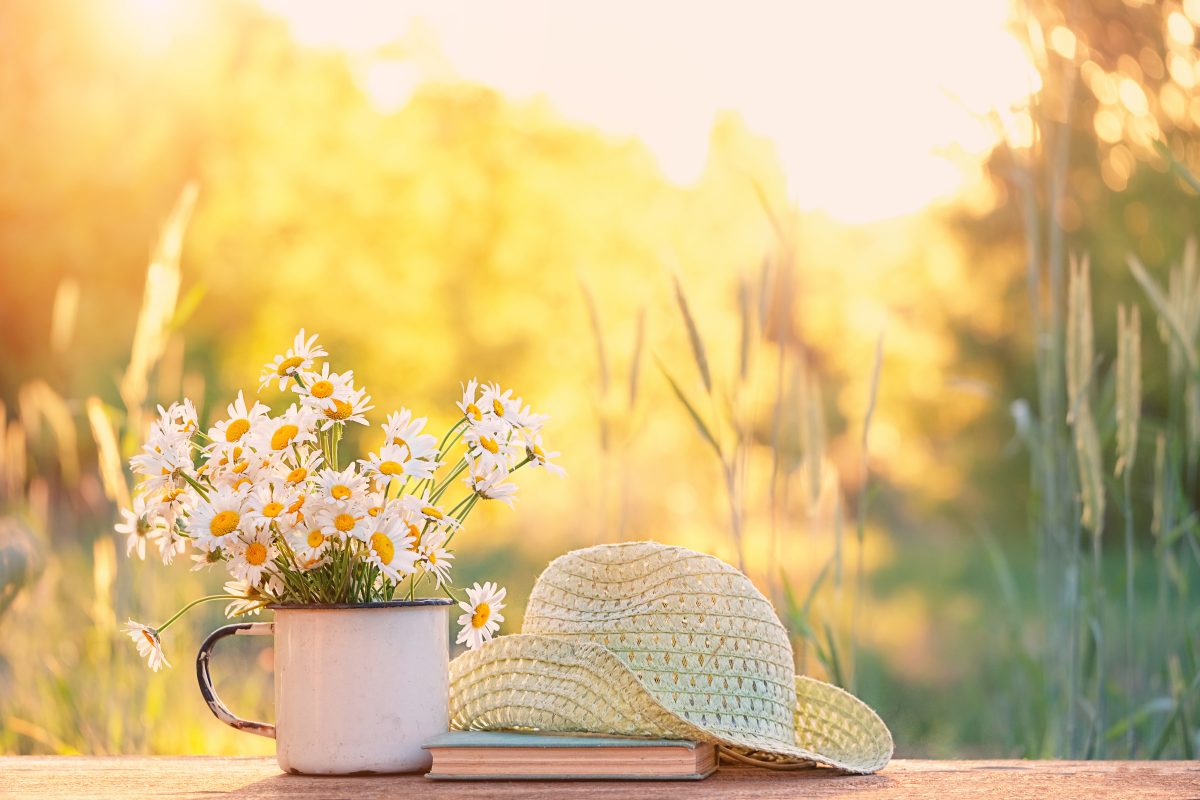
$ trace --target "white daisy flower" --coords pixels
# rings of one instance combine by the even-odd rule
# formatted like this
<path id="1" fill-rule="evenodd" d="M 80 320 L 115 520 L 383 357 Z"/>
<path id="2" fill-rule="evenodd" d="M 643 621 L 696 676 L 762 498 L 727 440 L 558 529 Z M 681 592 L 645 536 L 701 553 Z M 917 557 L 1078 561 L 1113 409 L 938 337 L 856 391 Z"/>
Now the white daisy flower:
<path id="1" fill-rule="evenodd" d="M 365 528 L 365 540 L 369 547 L 368 562 L 377 566 L 386 577 L 395 583 L 399 583 L 403 577 L 414 572 L 418 554 L 409 548 L 414 539 L 409 535 L 407 526 L 395 516 L 389 515 L 388 519 L 376 520 L 375 524 Z"/>
<path id="2" fill-rule="evenodd" d="M 180 436 L 189 438 L 198 431 L 198 418 L 197 411 L 191 400 L 186 398 L 181 402 L 175 402 L 165 409 L 162 405 L 158 405 L 158 410 L 160 417 L 160 423 L 163 427 L 172 429 Z"/>
<path id="3" fill-rule="evenodd" d="M 498 383 L 487 383 L 483 387 L 480 398 L 480 404 L 485 414 L 492 414 L 495 418 L 503 420 L 510 425 L 514 423 L 515 413 L 520 409 L 519 400 L 512 397 L 512 390 L 502 390 Z"/>
<path id="4" fill-rule="evenodd" d="M 542 468 L 556 475 L 565 476 L 566 472 L 562 467 L 552 461 L 561 455 L 556 450 L 548 453 L 542 448 L 542 438 L 540 434 L 536 434 L 532 437 L 526 439 L 526 449 L 527 457 L 531 459 L 530 464 L 536 468 Z"/>
<path id="5" fill-rule="evenodd" d="M 328 355 L 322 346 L 316 344 L 318 337 L 316 333 L 306 339 L 305 329 L 301 329 L 294 339 L 293 346 L 284 354 L 275 356 L 273 360 L 264 365 L 260 381 L 259 392 L 274 382 L 277 382 L 279 391 L 284 391 L 293 380 L 294 375 L 311 369 L 316 358 L 324 357 Z"/>
<path id="6" fill-rule="evenodd" d="M 367 516 L 374 518 L 380 516 L 383 512 L 387 504 L 387 499 L 384 491 L 369 491 L 366 495 L 366 499 L 365 503 Z"/>
<path id="7" fill-rule="evenodd" d="M 356 514 L 352 508 L 335 504 L 324 506 L 318 509 L 310 526 L 319 530 L 324 536 L 334 539 L 343 539 L 353 536 L 363 539 L 362 530 L 368 524 L 363 521 L 370 518 L 360 512 Z"/>
<path id="8" fill-rule="evenodd" d="M 495 418 L 487 418 L 482 422 L 469 426 L 462 436 L 467 448 L 469 458 L 489 468 L 507 468 L 510 460 L 510 429 L 507 423 Z"/>
<path id="9" fill-rule="evenodd" d="M 322 453 L 318 449 L 300 447 L 298 452 L 294 450 L 286 451 L 280 463 L 280 473 L 283 477 L 283 482 L 289 485 L 298 486 L 305 484 L 320 468 L 324 461 Z"/>
<path id="10" fill-rule="evenodd" d="M 119 534 L 126 536 L 126 554 L 128 558 L 136 551 L 140 560 L 145 560 L 146 543 L 152 532 L 156 529 L 162 527 L 161 520 L 147 511 L 145 496 L 140 493 L 133 498 L 133 509 L 119 509 L 123 520 L 114 526 L 114 530 Z"/>
<path id="11" fill-rule="evenodd" d="M 299 495 L 294 489 L 267 484 L 258 486 L 250 493 L 245 505 L 246 516 L 251 525 L 262 528 L 268 528 L 273 522 L 282 527 L 288 527 L 288 511 Z"/>
<path id="12" fill-rule="evenodd" d="M 244 580 L 236 579 L 225 583 L 223 587 L 224 592 L 231 597 L 231 602 L 225 607 L 225 615 L 230 618 L 249 614 L 258 615 L 261 611 L 262 607 L 272 600 L 268 597 L 262 595 L 256 587 Z"/>
<path id="13" fill-rule="evenodd" d="M 268 418 L 270 409 L 256 400 L 251 408 L 247 408 L 243 392 L 239 391 L 236 400 L 227 407 L 228 419 L 219 421 L 208 433 L 214 448 L 239 442 L 248 434 L 252 433 L 256 426 Z"/>
<path id="14" fill-rule="evenodd" d="M 334 397 L 321 406 L 324 420 L 320 430 L 327 430 L 335 424 L 353 422 L 364 425 L 369 424 L 364 414 L 374 408 L 370 403 L 371 398 L 366 394 L 365 390 L 352 388 L 348 397 L 344 400 Z"/>
<path id="15" fill-rule="evenodd" d="M 447 516 L 445 510 L 431 501 L 429 491 L 427 490 L 420 495 L 405 494 L 397 498 L 402 508 L 402 515 L 407 519 L 413 520 L 422 525 L 426 522 L 442 526 L 457 527 L 459 523 L 453 518 Z"/>
<path id="16" fill-rule="evenodd" d="M 139 655 L 146 659 L 151 670 L 156 672 L 165 667 L 170 668 L 170 664 L 167 660 L 163 651 L 161 641 L 157 630 L 128 618 L 125 628 L 126 633 L 136 645 Z"/>
<path id="17" fill-rule="evenodd" d="M 482 587 L 476 582 L 473 587 L 466 590 L 469 601 L 460 601 L 459 606 L 465 611 L 458 619 L 458 624 L 462 627 L 456 639 L 457 644 L 466 644 L 469 649 L 474 649 L 491 640 L 504 618 L 499 612 L 505 608 L 503 601 L 506 595 L 506 589 L 499 587 L 494 582 L 486 582 Z"/>
<path id="18" fill-rule="evenodd" d="M 244 507 L 248 496 L 244 493 L 236 492 L 228 488 L 220 488 L 206 501 L 201 501 L 189 519 L 188 532 L 194 538 L 201 549 L 209 552 L 224 545 L 232 539 L 231 535 L 245 527 L 250 527 L 244 519 Z"/>
<path id="19" fill-rule="evenodd" d="M 269 418 L 258 428 L 258 435 L 252 444 L 260 452 L 281 454 L 287 452 L 291 452 L 294 445 L 317 442 L 316 425 L 320 415 L 315 409 L 300 404 L 292 404 L 283 414 L 276 418 Z"/>
<path id="20" fill-rule="evenodd" d="M 518 398 L 515 402 L 515 410 L 511 414 L 511 421 L 514 427 L 520 429 L 527 434 L 532 434 L 541 430 L 549 419 L 548 415 L 535 413 L 529 405 L 522 405 L 522 401 Z"/>
<path id="21" fill-rule="evenodd" d="M 475 462 L 468 454 L 467 458 L 469 475 L 464 479 L 474 492 L 485 499 L 499 501 L 510 507 L 514 505 L 517 486 L 508 480 L 509 474 L 507 467 L 490 466 L 481 462 Z"/>
<path id="22" fill-rule="evenodd" d="M 319 410 L 330 400 L 334 398 L 346 399 L 350 394 L 353 383 L 353 370 L 340 373 L 332 372 L 329 364 L 325 362 L 319 372 L 305 372 L 301 374 L 302 385 L 297 384 L 292 387 L 293 391 L 301 396 L 301 402 Z"/>
<path id="23" fill-rule="evenodd" d="M 420 545 L 417 551 L 418 557 L 418 566 L 434 576 L 436 584 L 439 588 L 445 583 L 450 583 L 449 574 L 452 566 L 451 562 L 455 556 L 446 547 L 447 534 L 444 529 L 434 528 L 423 533 L 420 539 Z"/>
<path id="24" fill-rule="evenodd" d="M 257 584 L 261 579 L 265 570 L 278 555 L 278 549 L 273 540 L 273 533 L 265 529 L 256 529 L 253 533 L 234 538 L 229 548 L 231 555 L 227 568 L 232 576 L 252 584 Z"/>
<path id="25" fill-rule="evenodd" d="M 360 505 L 365 501 L 368 488 L 366 478 L 357 472 L 353 464 L 340 472 L 326 467 L 318 472 L 315 481 L 315 495 L 322 502 L 344 506 L 349 504 Z"/>
<path id="26" fill-rule="evenodd" d="M 172 564 L 176 556 L 181 555 L 186 552 L 191 541 L 188 537 L 183 535 L 175 526 L 161 530 L 159 535 L 155 539 L 163 564 L 168 566 Z"/>
<path id="27" fill-rule="evenodd" d="M 302 568 L 307 569 L 313 568 L 321 563 L 330 545 L 334 541 L 334 537 L 328 536 L 318 526 L 306 529 L 300 528 L 296 529 L 293 541 L 293 549 Z"/>
<path id="28" fill-rule="evenodd" d="M 472 423 L 477 423 L 482 421 L 483 413 L 477 402 L 478 381 L 473 378 L 464 386 L 462 400 L 456 404 L 467 420 Z"/>

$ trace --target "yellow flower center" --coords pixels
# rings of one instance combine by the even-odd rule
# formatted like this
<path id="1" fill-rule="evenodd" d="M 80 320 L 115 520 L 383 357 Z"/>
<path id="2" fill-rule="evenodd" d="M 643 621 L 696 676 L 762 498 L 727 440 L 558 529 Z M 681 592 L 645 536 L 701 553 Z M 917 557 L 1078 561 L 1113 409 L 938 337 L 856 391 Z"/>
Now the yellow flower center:
<path id="1" fill-rule="evenodd" d="M 377 554 L 381 562 L 386 565 L 390 564 L 394 556 L 394 545 L 391 539 L 381 532 L 376 532 L 370 538 L 370 546 L 373 552 Z"/>
<path id="2" fill-rule="evenodd" d="M 236 474 L 241 474 L 248 468 L 249 464 L 248 460 L 243 459 L 235 464 L 231 470 Z"/>
<path id="3" fill-rule="evenodd" d="M 421 509 L 423 514 L 432 518 L 439 519 L 439 520 L 444 518 L 444 514 L 438 509 L 432 506 L 426 506 Z"/>
<path id="4" fill-rule="evenodd" d="M 228 534 L 237 528 L 240 521 L 240 515 L 234 511 L 228 510 L 217 513 L 212 519 L 210 523 L 210 531 L 213 536 L 220 537 Z"/>
<path id="5" fill-rule="evenodd" d="M 498 416 L 503 417 L 505 409 L 501 401 L 497 398 L 493 400 L 493 407 L 494 413 Z"/>
<path id="6" fill-rule="evenodd" d="M 304 504 L 305 500 L 305 495 L 300 495 L 296 501 L 287 509 L 289 513 L 298 513 Z"/>
<path id="7" fill-rule="evenodd" d="M 356 518 L 347 513 L 340 513 L 334 519 L 334 527 L 339 531 L 343 533 L 352 530 L 356 522 Z"/>
<path id="8" fill-rule="evenodd" d="M 245 476 L 242 476 L 233 484 L 232 488 L 235 492 L 243 485 L 252 485 L 252 482 L 250 478 Z"/>
<path id="9" fill-rule="evenodd" d="M 388 460 L 380 463 L 378 468 L 381 475 L 394 475 L 402 473 L 403 469 L 402 465 L 394 461 Z"/>
<path id="10" fill-rule="evenodd" d="M 298 426 L 290 424 L 286 424 L 280 426 L 271 437 L 271 447 L 275 450 L 281 450 L 288 446 L 292 440 L 298 433 Z"/>
<path id="11" fill-rule="evenodd" d="M 259 542 L 253 542 L 247 548 L 245 552 L 245 558 L 248 563 L 255 566 L 262 565 L 266 560 L 268 552 L 266 546 Z"/>
<path id="12" fill-rule="evenodd" d="M 326 417 L 333 420 L 340 420 L 348 418 L 353 412 L 352 406 L 347 402 L 334 398 L 331 401 L 332 407 L 326 408 L 324 412 Z"/>
<path id="13" fill-rule="evenodd" d="M 538 460 L 543 461 L 547 458 L 542 448 L 538 445 L 534 444 L 530 449 L 533 454 Z"/>
<path id="14" fill-rule="evenodd" d="M 302 364 L 304 359 L 298 356 L 293 356 L 282 360 L 277 369 L 277 374 L 280 376 L 290 375 L 294 370 Z"/>
<path id="15" fill-rule="evenodd" d="M 230 422 L 226 428 L 226 438 L 227 442 L 235 442 L 240 440 L 250 427 L 249 421 L 245 419 L 237 419 Z"/>
<path id="16" fill-rule="evenodd" d="M 482 414 L 479 408 L 473 403 L 469 403 L 466 407 L 465 412 L 467 415 L 476 421 L 480 421 L 482 417 Z"/>
<path id="17" fill-rule="evenodd" d="M 382 506 L 376 506 L 368 508 L 368 515 L 372 517 L 377 517 L 383 510 Z"/>
<path id="18" fill-rule="evenodd" d="M 262 511 L 263 516 L 270 518 L 277 517 L 282 512 L 284 507 L 281 503 L 272 501 L 264 505 Z"/>
<path id="19" fill-rule="evenodd" d="M 333 498 L 339 500 L 344 500 L 348 499 L 352 496 L 352 492 L 349 487 L 339 484 L 332 487 L 330 493 Z"/>
<path id="20" fill-rule="evenodd" d="M 152 634 L 147 630 L 144 629 L 141 631 L 143 636 L 152 646 L 157 647 L 158 643 Z"/>
<path id="21" fill-rule="evenodd" d="M 484 627 L 490 618 L 490 607 L 488 603 L 484 602 L 476 606 L 471 618 L 471 624 L 476 629 Z"/>
<path id="22" fill-rule="evenodd" d="M 290 484 L 296 484 L 306 479 L 307 475 L 307 470 L 302 467 L 298 467 L 290 472 L 285 481 Z"/>
<path id="23" fill-rule="evenodd" d="M 314 548 L 318 547 L 324 543 L 326 537 L 318 530 L 311 530 L 307 537 L 307 542 L 310 548 Z"/>
<path id="24" fill-rule="evenodd" d="M 409 549 L 416 551 L 420 545 L 421 533 L 420 529 L 413 523 L 410 522 L 406 524 L 409 535 L 414 539 Z"/>
<path id="25" fill-rule="evenodd" d="M 483 448 L 494 454 L 498 452 L 499 448 L 495 440 L 485 436 L 480 436 L 479 442 Z"/>
<path id="26" fill-rule="evenodd" d="M 314 397 L 321 399 L 328 398 L 334 392 L 334 386 L 330 381 L 324 380 L 318 380 L 311 385 L 310 392 Z"/>

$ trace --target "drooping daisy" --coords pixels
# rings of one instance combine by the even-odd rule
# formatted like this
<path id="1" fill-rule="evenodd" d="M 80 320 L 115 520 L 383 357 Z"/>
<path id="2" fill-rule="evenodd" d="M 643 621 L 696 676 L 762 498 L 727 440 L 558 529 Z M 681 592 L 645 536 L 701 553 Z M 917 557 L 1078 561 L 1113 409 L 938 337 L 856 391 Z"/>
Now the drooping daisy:
<path id="1" fill-rule="evenodd" d="M 139 655 L 146 659 L 151 670 L 156 672 L 165 667 L 171 667 L 164 654 L 158 631 L 150 627 L 128 618 L 125 628 L 126 633 L 136 645 Z"/>
<path id="2" fill-rule="evenodd" d="M 369 548 L 368 562 L 376 565 L 389 580 L 399 584 L 403 577 L 414 572 L 418 554 L 410 549 L 413 540 L 409 533 L 406 525 L 394 515 L 388 515 L 387 519 L 377 519 L 374 524 L 363 528 L 365 540 Z"/>
<path id="3" fill-rule="evenodd" d="M 269 418 L 259 427 L 257 437 L 253 443 L 257 451 L 267 453 L 278 453 L 291 452 L 293 446 L 316 441 L 316 424 L 319 418 L 318 412 L 310 407 L 293 403 L 283 414 L 275 418 Z"/>
<path id="4" fill-rule="evenodd" d="M 467 420 L 472 423 L 477 423 L 482 421 L 483 413 L 477 402 L 478 381 L 473 378 L 463 388 L 463 393 L 461 401 L 456 404 Z"/>
<path id="5" fill-rule="evenodd" d="M 323 502 L 345 506 L 349 504 L 360 504 L 364 501 L 367 490 L 367 479 L 356 471 L 354 464 L 341 471 L 326 468 L 317 473 L 315 483 L 316 497 Z"/>
<path id="6" fill-rule="evenodd" d="M 445 530 L 440 528 L 434 528 L 425 532 L 420 538 L 421 542 L 417 551 L 418 557 L 417 564 L 427 572 L 433 575 L 439 588 L 445 583 L 449 582 L 449 574 L 452 566 L 453 554 L 445 548 L 447 537 Z"/>
<path id="7" fill-rule="evenodd" d="M 321 345 L 315 344 L 318 338 L 316 334 L 306 338 L 303 327 L 296 336 L 292 347 L 287 350 L 285 354 L 275 356 L 273 361 L 264 365 L 260 381 L 259 391 L 261 391 L 273 382 L 277 382 L 279 391 L 284 391 L 293 380 L 294 375 L 312 368 L 314 360 L 328 355 Z"/>
<path id="8" fill-rule="evenodd" d="M 214 448 L 240 442 L 245 436 L 253 431 L 256 425 L 267 419 L 270 409 L 256 400 L 251 408 L 247 408 L 243 392 L 239 391 L 236 400 L 227 407 L 228 419 L 218 421 L 208 434 Z"/>
<path id="9" fill-rule="evenodd" d="M 188 531 L 195 539 L 199 548 L 210 552 L 216 548 L 222 547 L 231 539 L 231 535 L 245 527 L 250 527 L 244 519 L 245 505 L 247 494 L 227 488 L 220 488 L 205 501 L 201 501 L 189 519 Z"/>
<path id="10" fill-rule="evenodd" d="M 469 601 L 460 601 L 459 606 L 465 611 L 458 619 L 458 624 L 462 626 L 455 643 L 466 644 L 469 649 L 474 649 L 491 640 L 504 618 L 499 612 L 506 606 L 503 602 L 507 589 L 499 587 L 494 582 L 485 582 L 482 587 L 477 583 L 466 590 Z"/>
<path id="11" fill-rule="evenodd" d="M 475 462 L 468 453 L 466 457 L 468 464 L 468 475 L 464 480 L 480 497 L 490 500 L 498 500 L 511 508 L 514 502 L 518 486 L 508 480 L 509 473 L 507 468 Z"/>
<path id="12" fill-rule="evenodd" d="M 271 531 L 259 528 L 250 533 L 235 537 L 228 548 L 231 556 L 227 566 L 232 576 L 256 585 L 261 579 L 264 572 L 278 555 L 278 549 L 273 540 L 274 536 Z"/>

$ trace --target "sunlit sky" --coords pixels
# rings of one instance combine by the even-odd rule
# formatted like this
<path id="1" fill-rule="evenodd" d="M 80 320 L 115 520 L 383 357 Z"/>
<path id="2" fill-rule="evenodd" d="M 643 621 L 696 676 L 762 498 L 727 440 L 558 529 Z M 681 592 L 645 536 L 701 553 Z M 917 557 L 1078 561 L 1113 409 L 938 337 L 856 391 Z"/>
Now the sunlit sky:
<path id="1" fill-rule="evenodd" d="M 1037 78 L 1015 38 L 1006 31 L 1007 0 L 872 0 L 852 3 L 780 2 L 699 3 L 607 1 L 603 3 L 568 3 L 540 0 L 483 3 L 346 0 L 259 0 L 268 10 L 285 18 L 297 40 L 309 46 L 342 49 L 355 61 L 362 85 L 383 112 L 399 109 L 420 81 L 460 79 L 492 86 L 518 101 L 544 97 L 567 118 L 613 134 L 638 136 L 654 153 L 666 177 L 683 184 L 696 180 L 704 165 L 713 121 L 721 110 L 737 111 L 751 130 L 775 142 L 794 200 L 803 209 L 820 209 L 846 222 L 863 222 L 907 214 L 957 193 L 995 137 L 979 116 L 991 109 L 1007 109 L 1037 88 Z M 408 43 L 402 60 L 384 56 L 395 41 Z M 431 42 L 413 54 L 412 42 Z"/>

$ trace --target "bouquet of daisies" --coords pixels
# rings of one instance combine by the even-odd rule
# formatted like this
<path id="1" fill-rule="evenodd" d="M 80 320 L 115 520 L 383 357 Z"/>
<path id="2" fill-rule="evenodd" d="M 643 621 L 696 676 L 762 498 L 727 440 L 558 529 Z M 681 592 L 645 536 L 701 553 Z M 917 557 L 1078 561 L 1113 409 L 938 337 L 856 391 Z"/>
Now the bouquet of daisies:
<path id="1" fill-rule="evenodd" d="M 540 432 L 547 418 L 534 412 L 509 390 L 471 380 L 457 405 L 460 416 L 440 440 L 425 431 L 426 420 L 403 408 L 387 416 L 380 444 L 363 459 L 348 459 L 338 448 L 347 424 L 366 424 L 371 398 L 355 384 L 352 372 L 333 373 L 317 338 L 300 331 L 289 350 L 264 366 L 259 389 L 293 393 L 295 399 L 277 416 L 262 402 L 248 404 L 242 393 L 227 408 L 227 417 L 202 433 L 194 404 L 187 399 L 160 410 L 141 451 L 130 463 L 141 480 L 117 530 L 127 536 L 127 554 L 145 558 L 148 544 L 156 546 L 165 565 L 189 554 L 196 570 L 221 566 L 231 575 L 224 594 L 199 598 L 155 628 L 130 620 L 126 629 L 153 670 L 168 666 L 159 635 L 191 607 L 209 600 L 227 600 L 227 616 L 256 613 L 265 605 L 358 604 L 414 597 L 423 587 L 443 591 L 461 605 L 459 642 L 476 648 L 498 631 L 505 590 L 490 582 L 457 592 L 452 581 L 453 544 L 471 510 L 482 500 L 513 504 L 516 492 L 511 473 L 526 466 L 563 474 L 543 445 Z M 446 497 L 457 486 L 464 490 L 452 500 Z"/>

